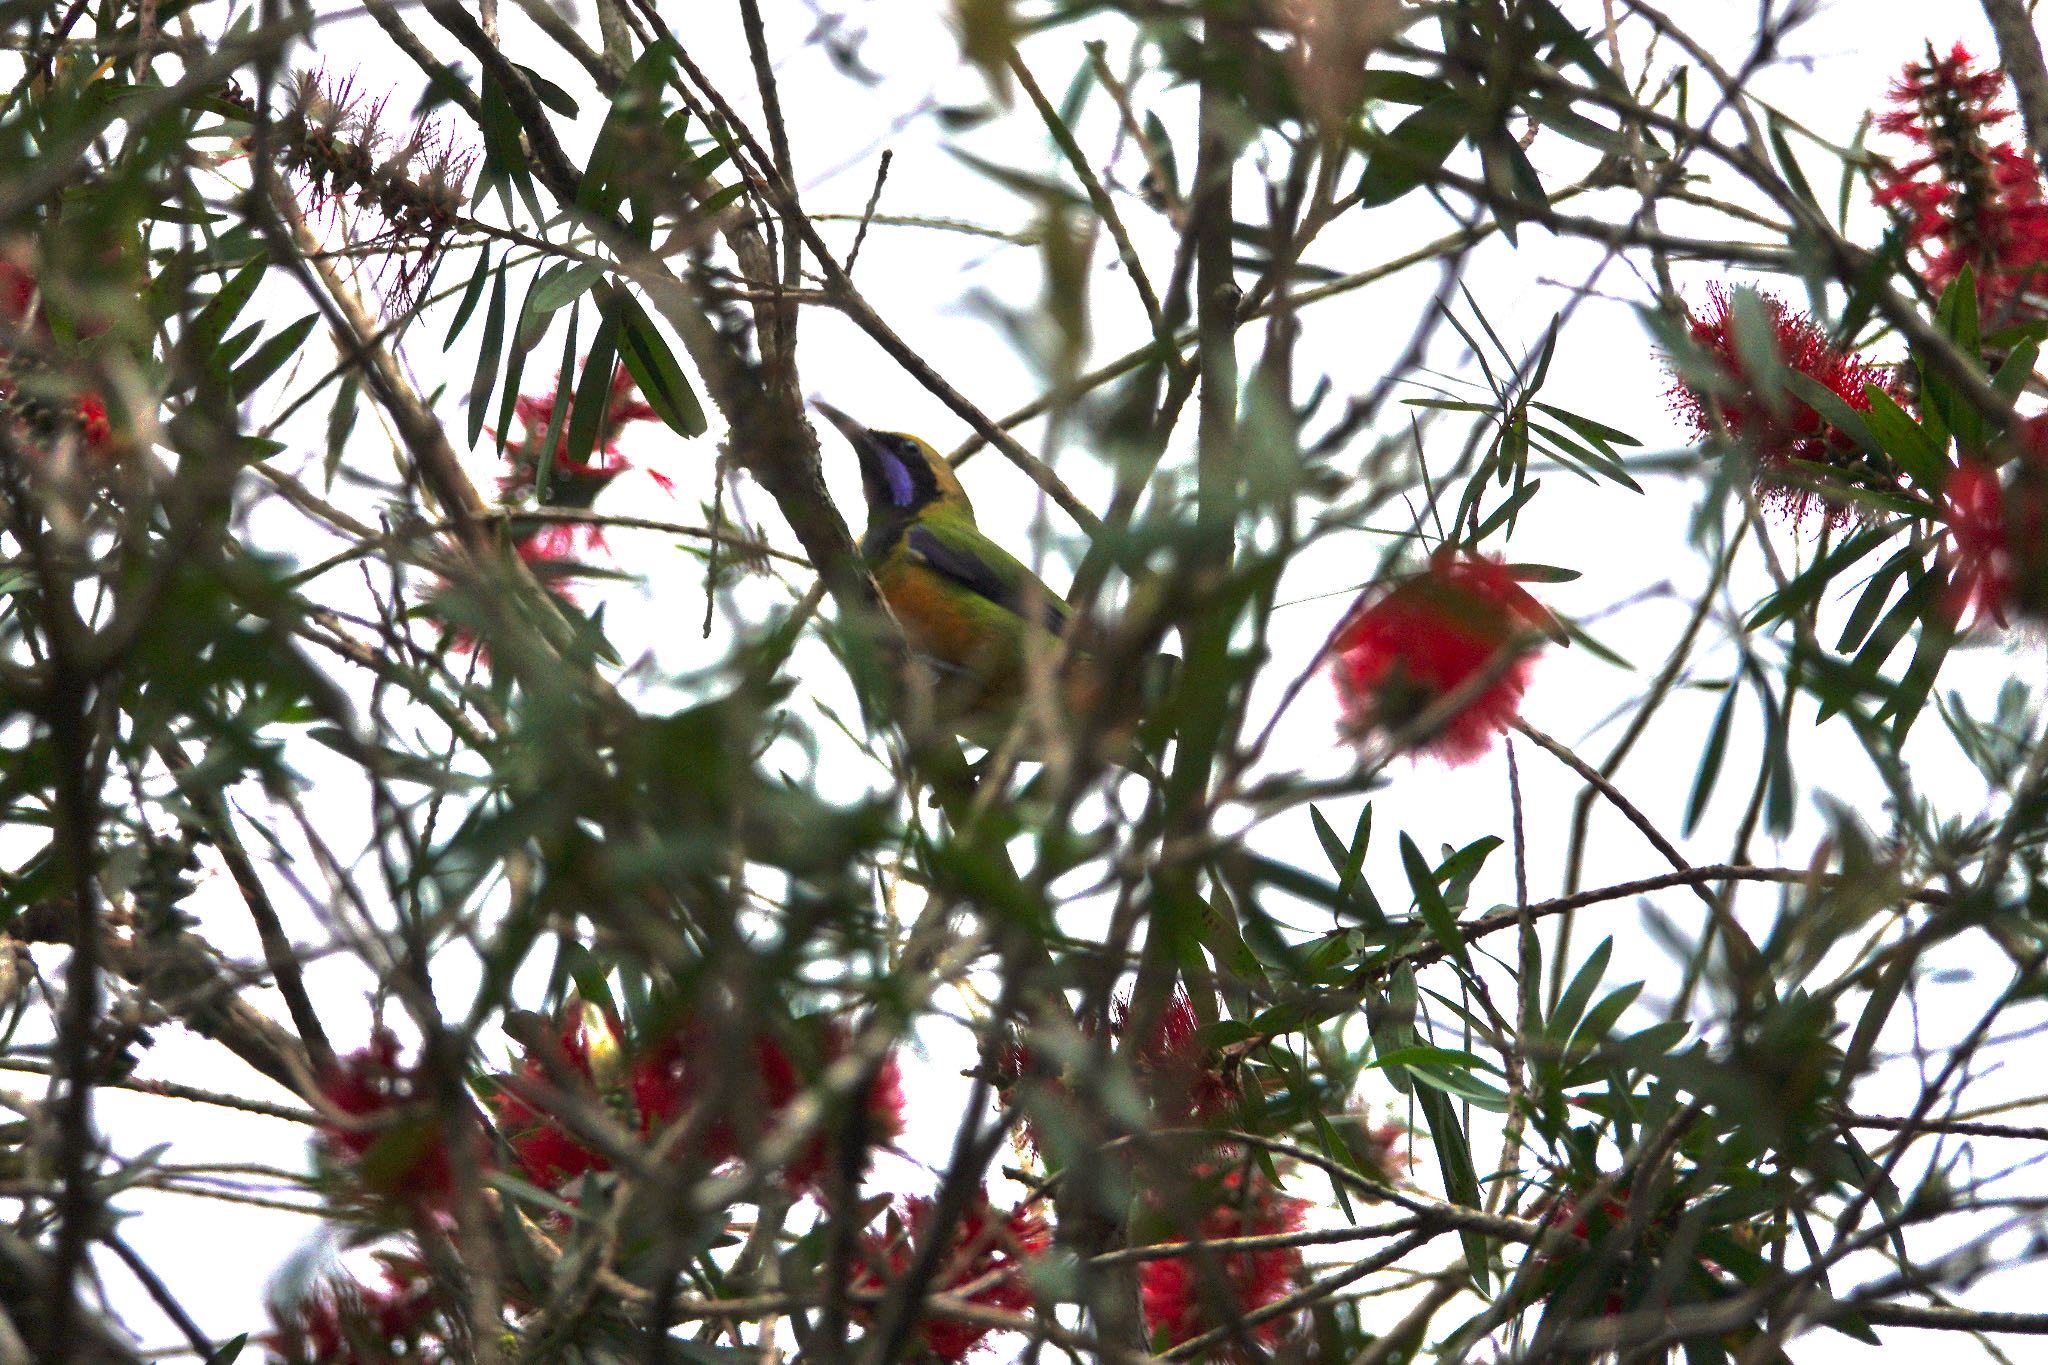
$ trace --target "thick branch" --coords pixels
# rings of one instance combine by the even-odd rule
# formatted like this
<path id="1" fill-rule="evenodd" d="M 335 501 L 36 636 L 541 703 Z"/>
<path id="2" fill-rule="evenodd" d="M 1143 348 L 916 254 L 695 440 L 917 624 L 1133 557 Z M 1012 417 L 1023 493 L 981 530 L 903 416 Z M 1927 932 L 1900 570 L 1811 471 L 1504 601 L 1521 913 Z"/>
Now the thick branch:
<path id="1" fill-rule="evenodd" d="M 1995 37 L 2002 65 L 2015 90 L 2031 148 L 2044 170 L 2048 173 L 2048 64 L 2027 5 L 2021 0 L 1983 0 L 1983 7 Z"/>

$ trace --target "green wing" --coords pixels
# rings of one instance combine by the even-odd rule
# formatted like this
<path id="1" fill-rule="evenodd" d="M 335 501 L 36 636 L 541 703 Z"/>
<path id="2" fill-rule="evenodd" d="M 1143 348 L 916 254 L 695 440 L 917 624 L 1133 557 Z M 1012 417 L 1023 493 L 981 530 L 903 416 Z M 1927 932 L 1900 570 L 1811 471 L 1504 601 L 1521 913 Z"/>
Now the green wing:
<path id="1" fill-rule="evenodd" d="M 1018 617 L 1032 621 L 1056 636 L 1064 632 L 1072 615 L 1067 605 L 1023 564 L 970 525 L 953 524 L 932 519 L 914 524 L 906 533 L 905 548 L 912 557 L 927 568 Z"/>

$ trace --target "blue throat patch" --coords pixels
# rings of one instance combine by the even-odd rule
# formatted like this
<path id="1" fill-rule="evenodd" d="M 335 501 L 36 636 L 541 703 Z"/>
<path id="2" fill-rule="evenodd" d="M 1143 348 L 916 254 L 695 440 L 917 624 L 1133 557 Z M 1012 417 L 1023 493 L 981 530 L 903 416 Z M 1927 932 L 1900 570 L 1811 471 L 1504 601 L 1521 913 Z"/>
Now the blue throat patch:
<path id="1" fill-rule="evenodd" d="M 907 463 L 892 452 L 882 451 L 880 455 L 888 485 L 892 504 L 899 508 L 909 508 L 916 498 L 915 482 Z"/>

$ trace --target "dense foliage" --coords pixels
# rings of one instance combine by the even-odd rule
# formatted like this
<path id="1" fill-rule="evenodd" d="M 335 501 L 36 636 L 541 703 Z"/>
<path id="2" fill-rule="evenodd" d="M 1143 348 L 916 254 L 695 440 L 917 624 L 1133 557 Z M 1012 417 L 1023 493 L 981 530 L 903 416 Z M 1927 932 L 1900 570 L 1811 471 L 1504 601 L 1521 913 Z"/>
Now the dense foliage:
<path id="1" fill-rule="evenodd" d="M 2018 0 L 1984 0 L 1998 49 L 1936 40 L 1823 123 L 1758 88 L 1815 15 L 1805 0 L 1768 0 L 1710 31 L 1636 0 L 958 0 L 917 16 L 815 3 L 598 1 L 587 22 L 538 0 L 361 8 L 19 0 L 0 105 L 0 1360 L 130 1362 L 174 1330 L 195 1357 L 370 1365 L 371 1361 L 1771 1361 L 1967 1340 L 2019 1360 L 2048 1317 L 1999 1293 L 2000 1271 L 2040 1274 L 2042 1189 L 2028 1054 L 2048 983 L 2048 68 Z M 885 431 L 904 392 L 966 437 L 952 520 L 862 545 L 826 470 L 854 467 L 807 401 L 817 392 Z M 942 30 L 948 98 L 928 97 L 827 193 L 820 138 L 839 109 L 883 101 L 894 77 L 855 20 Z M 1562 241 L 1583 273 L 1540 317 L 1498 305 L 1476 278 Z M 968 731 L 929 704 L 945 670 L 925 656 L 1007 630 Z M 874 447 L 869 498 L 956 495 L 914 441 Z M 1631 419 L 1560 391 L 1665 395 L 1691 444 L 1656 452 L 1625 430 Z M 210 1231 L 199 1197 L 276 1204 L 292 1239 L 253 1246 Z M 1590 313 L 1618 293 L 1647 337 L 1631 375 Z M 1683 509 L 1651 563 L 1616 548 L 1636 508 Z M 1006 270 L 998 288 L 930 279 L 962 240 Z M 270 1321 L 233 1320 L 206 1300 L 214 1286 L 263 1284 Z M 294 1134 L 255 1153 L 210 1114 L 260 1115 Z M 967 322 L 906 315 L 892 293 L 956 295 Z M 198 1255 L 145 1254 L 142 1230 L 168 1224 Z"/>

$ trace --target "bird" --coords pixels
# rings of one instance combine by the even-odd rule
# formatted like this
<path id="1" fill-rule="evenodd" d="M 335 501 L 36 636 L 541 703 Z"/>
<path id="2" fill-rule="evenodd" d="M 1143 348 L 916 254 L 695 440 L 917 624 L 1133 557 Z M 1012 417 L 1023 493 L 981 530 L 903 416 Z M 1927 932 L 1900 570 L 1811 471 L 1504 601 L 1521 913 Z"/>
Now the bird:
<path id="1" fill-rule="evenodd" d="M 978 528 L 970 499 L 951 465 L 928 443 L 907 433 L 871 429 L 827 403 L 812 404 L 851 444 L 859 463 L 869 518 L 858 547 L 885 603 L 901 627 L 915 662 L 906 728 L 929 724 L 993 751 L 1010 741 L 1021 714 L 1025 718 L 1018 753 L 1041 757 L 1060 734 L 1078 733 L 1102 696 L 1098 668 L 1079 645 L 1083 624 L 1067 603 L 1026 566 Z M 1050 668 L 1061 662 L 1056 691 Z"/>

